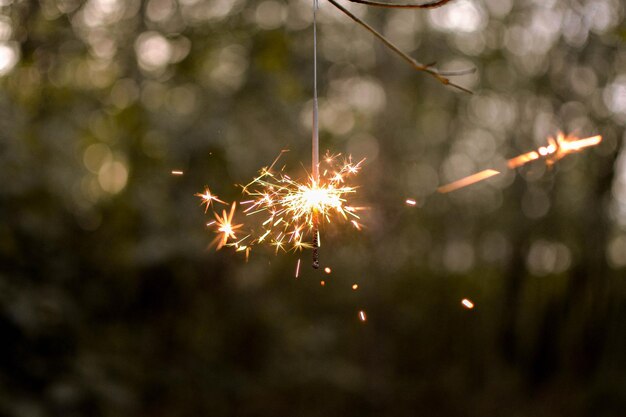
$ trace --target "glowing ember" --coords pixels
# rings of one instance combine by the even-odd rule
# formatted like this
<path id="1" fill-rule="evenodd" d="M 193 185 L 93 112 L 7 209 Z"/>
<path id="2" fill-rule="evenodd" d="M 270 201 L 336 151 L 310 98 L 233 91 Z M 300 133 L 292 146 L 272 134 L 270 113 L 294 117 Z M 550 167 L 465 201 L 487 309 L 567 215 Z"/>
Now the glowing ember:
<path id="1" fill-rule="evenodd" d="M 468 299 L 463 299 L 461 302 L 461 303 L 465 308 L 469 309 L 473 309 L 474 307 L 474 303 Z"/>
<path id="2" fill-rule="evenodd" d="M 564 134 L 560 131 L 556 138 L 549 137 L 547 146 L 541 147 L 534 151 L 528 152 L 510 159 L 506 162 L 509 169 L 515 169 L 528 163 L 543 158 L 547 166 L 552 166 L 562 158 L 569 154 L 578 152 L 586 148 L 598 145 L 602 141 L 602 137 L 598 135 L 591 137 L 580 139 L 574 136 Z M 491 169 L 487 169 L 438 188 L 438 192 L 443 193 L 448 193 L 473 184 L 499 174 L 501 172 Z"/>
<path id="3" fill-rule="evenodd" d="M 352 285 L 352 289 L 355 290 L 359 289 L 358 288 L 358 283 L 357 285 L 356 283 Z"/>
<path id="4" fill-rule="evenodd" d="M 325 282 L 323 279 L 321 282 L 320 280 L 320 285 L 323 286 L 325 286 Z"/>
<path id="5" fill-rule="evenodd" d="M 179 170 L 172 170 L 171 173 L 173 175 L 181 176 L 185 173 L 183 171 Z"/>
<path id="6" fill-rule="evenodd" d="M 300 265 L 301 260 L 299 259 L 298 259 L 296 268 L 295 277 L 297 278 L 299 277 Z"/>
<path id="7" fill-rule="evenodd" d="M 364 310 L 360 310 L 358 314 L 360 321 L 365 322 L 367 319 L 366 314 Z"/>
<path id="8" fill-rule="evenodd" d="M 325 266 L 324 271 L 326 274 L 330 274 L 332 271 L 330 267 L 326 267 Z"/>
<path id="9" fill-rule="evenodd" d="M 416 200 L 412 199 L 409 199 L 405 200 L 405 203 L 410 206 L 415 206 L 417 204 Z"/>

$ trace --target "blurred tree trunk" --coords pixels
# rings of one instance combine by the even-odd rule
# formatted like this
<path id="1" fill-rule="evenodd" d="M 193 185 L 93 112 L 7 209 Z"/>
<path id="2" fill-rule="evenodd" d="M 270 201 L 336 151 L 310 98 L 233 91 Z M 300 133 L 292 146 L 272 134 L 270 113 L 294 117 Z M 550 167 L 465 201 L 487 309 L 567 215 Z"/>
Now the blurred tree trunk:
<path id="1" fill-rule="evenodd" d="M 614 167 L 622 146 L 621 141 L 617 150 L 609 157 L 599 161 L 595 169 L 598 173 L 590 192 L 590 198 L 585 200 L 586 205 L 582 219 L 583 225 L 579 230 L 584 233 L 578 238 L 585 243 L 581 258 L 575 262 L 564 298 L 563 315 L 565 321 L 564 332 L 569 328 L 573 330 L 570 337 L 566 342 L 567 366 L 577 375 L 585 379 L 590 377 L 597 368 L 606 342 L 606 332 L 609 321 L 611 301 L 610 285 L 611 271 L 607 263 L 606 250 L 611 234 L 611 221 L 608 212 L 608 206 L 611 199 L 611 191 L 615 173 Z"/>
<path id="2" fill-rule="evenodd" d="M 518 339 L 517 332 L 519 317 L 519 309 L 521 294 L 523 288 L 524 278 L 527 273 L 525 259 L 526 248 L 529 237 L 529 229 L 527 221 L 523 221 L 512 227 L 512 247 L 511 256 L 507 271 L 503 290 L 501 314 L 498 326 L 498 344 L 504 361 L 510 365 L 516 364 L 519 360 Z M 524 181 L 518 177 L 513 184 L 512 194 L 518 198 L 523 195 Z M 516 208 L 520 211 L 520 206 Z"/>
<path id="3" fill-rule="evenodd" d="M 529 369 L 523 372 L 533 384 L 547 381 L 563 366 L 567 372 L 584 379 L 591 377 L 598 366 L 605 340 L 611 305 L 610 280 L 611 271 L 607 263 L 605 251 L 610 238 L 611 222 L 607 212 L 614 175 L 614 165 L 621 149 L 617 149 L 611 156 L 603 159 L 596 168 L 597 175 L 590 186 L 589 197 L 584 201 L 581 234 L 578 238 L 583 248 L 579 258 L 573 260 L 573 266 L 565 290 L 560 297 L 555 297 L 545 305 L 537 323 L 536 338 L 526 357 L 522 351 L 520 329 L 520 305 L 527 275 L 526 257 L 533 227 L 528 221 L 521 222 L 513 234 L 512 254 L 503 290 L 501 314 L 498 335 L 498 344 L 503 360 L 515 368 Z M 524 181 L 520 178 L 514 183 L 513 194 L 519 196 L 523 194 Z M 559 358 L 559 351 L 566 356 Z"/>

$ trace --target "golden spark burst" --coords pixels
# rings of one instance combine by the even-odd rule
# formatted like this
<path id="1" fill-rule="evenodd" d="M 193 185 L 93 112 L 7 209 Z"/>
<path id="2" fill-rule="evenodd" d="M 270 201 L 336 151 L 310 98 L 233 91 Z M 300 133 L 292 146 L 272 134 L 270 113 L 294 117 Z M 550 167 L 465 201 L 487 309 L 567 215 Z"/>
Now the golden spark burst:
<path id="1" fill-rule="evenodd" d="M 205 186 L 204 192 L 195 194 L 195 196 L 199 197 L 203 200 L 201 204 L 205 205 L 205 213 L 206 213 L 213 202 L 218 202 L 223 204 L 227 204 L 225 202 L 219 199 L 217 195 L 212 194 L 209 188 Z"/>
<path id="2" fill-rule="evenodd" d="M 236 207 L 236 203 L 233 203 L 229 213 L 224 209 L 221 217 L 218 213 L 214 213 L 216 220 L 209 225 L 215 224 L 216 228 L 216 232 L 218 235 L 211 244 L 216 244 L 217 251 L 218 250 L 227 245 L 229 239 L 236 240 L 235 230 L 240 228 L 244 225 L 242 224 L 233 225 L 232 222 Z"/>
<path id="3" fill-rule="evenodd" d="M 548 137 L 548 146 L 543 146 L 537 149 L 517 156 L 508 160 L 507 165 L 507 169 L 514 169 L 522 166 L 530 162 L 543 158 L 547 166 L 551 167 L 557 162 L 569 154 L 578 152 L 586 148 L 598 145 L 602 140 L 602 136 L 598 135 L 581 139 L 573 135 L 569 135 L 559 132 L 556 138 Z M 473 184 L 500 174 L 500 171 L 492 169 L 486 169 L 438 188 L 438 193 L 448 193 Z"/>
<path id="4" fill-rule="evenodd" d="M 234 204 L 226 223 L 224 222 L 226 211 L 222 217 L 217 216 L 218 249 L 224 246 L 234 246 L 236 250 L 249 252 L 252 246 L 265 244 L 273 248 L 276 254 L 282 251 L 299 250 L 311 248 L 316 223 L 349 222 L 357 231 L 361 229 L 359 213 L 363 208 L 350 204 L 349 199 L 355 195 L 357 187 L 351 184 L 354 177 L 359 171 L 364 160 L 355 163 L 349 156 L 345 159 L 338 155 L 327 154 L 320 166 L 320 177 L 316 182 L 310 174 L 304 182 L 297 181 L 284 173 L 284 167 L 280 170 L 273 169 L 281 155 L 271 165 L 260 170 L 258 176 L 242 188 L 245 199 L 239 203 L 243 208 L 242 212 L 246 217 L 245 227 L 248 235 L 238 240 L 233 233 L 229 234 L 225 224 L 231 224 L 234 213 Z M 201 198 L 206 210 L 215 202 L 225 203 L 207 188 L 203 192 L 195 195 Z"/>

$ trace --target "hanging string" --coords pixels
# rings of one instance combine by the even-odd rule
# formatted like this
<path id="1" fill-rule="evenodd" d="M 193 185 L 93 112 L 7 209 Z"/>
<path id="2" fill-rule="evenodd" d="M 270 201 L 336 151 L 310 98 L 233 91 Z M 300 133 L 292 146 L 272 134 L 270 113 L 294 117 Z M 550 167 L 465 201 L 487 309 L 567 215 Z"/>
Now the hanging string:
<path id="1" fill-rule="evenodd" d="M 312 179 L 315 186 L 319 184 L 319 134 L 318 111 L 317 76 L 317 23 L 316 18 L 318 6 L 318 0 L 313 0 L 313 61 L 314 65 L 313 78 L 314 85 L 313 92 L 313 112 L 312 135 Z M 319 224 L 318 213 L 314 211 L 313 222 L 313 260 L 312 265 L 314 269 L 319 269 Z"/>
<path id="2" fill-rule="evenodd" d="M 314 64 L 313 73 L 314 93 L 313 108 L 313 120 L 312 143 L 312 173 L 314 181 L 318 182 L 319 178 L 319 137 L 318 114 L 318 104 L 317 81 L 317 27 L 316 16 L 318 7 L 318 0 L 313 0 L 313 29 L 314 33 L 313 52 L 313 60 Z"/>

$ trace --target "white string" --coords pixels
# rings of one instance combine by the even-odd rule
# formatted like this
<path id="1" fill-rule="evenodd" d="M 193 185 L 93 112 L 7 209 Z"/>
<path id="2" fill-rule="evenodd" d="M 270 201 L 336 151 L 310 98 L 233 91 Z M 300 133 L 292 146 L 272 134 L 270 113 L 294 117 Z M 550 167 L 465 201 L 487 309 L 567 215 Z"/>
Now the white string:
<path id="1" fill-rule="evenodd" d="M 319 136 L 318 113 L 317 77 L 317 30 L 316 13 L 319 6 L 318 4 L 318 0 L 313 0 L 313 20 L 314 42 L 313 44 L 314 48 L 314 89 L 312 135 L 312 175 L 313 179 L 316 183 L 319 182 Z"/>

